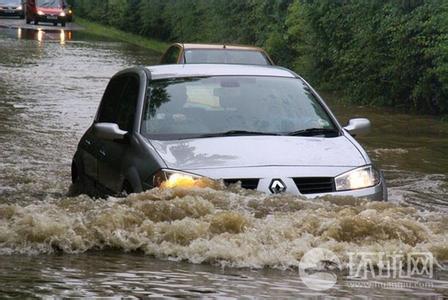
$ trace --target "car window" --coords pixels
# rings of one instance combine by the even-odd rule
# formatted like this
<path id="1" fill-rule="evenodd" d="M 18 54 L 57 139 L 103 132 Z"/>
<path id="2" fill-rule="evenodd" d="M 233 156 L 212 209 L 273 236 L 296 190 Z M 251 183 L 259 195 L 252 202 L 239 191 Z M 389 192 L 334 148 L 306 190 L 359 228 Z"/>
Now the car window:
<path id="1" fill-rule="evenodd" d="M 237 64 L 269 65 L 271 64 L 270 62 L 262 52 L 253 50 L 240 50 L 218 49 L 191 49 L 185 51 L 185 57 L 186 63 L 193 64 L 208 63 L 212 64 L 214 63 Z"/>
<path id="2" fill-rule="evenodd" d="M 124 76 L 112 79 L 107 88 L 102 101 L 99 114 L 97 120 L 99 122 L 114 123 L 118 124 L 119 128 L 126 131 L 132 131 L 135 117 L 136 108 L 139 92 L 139 80 L 133 76 Z"/>
<path id="3" fill-rule="evenodd" d="M 219 76 L 210 77 L 163 80 L 155 81 L 150 84 L 150 97 L 145 106 L 145 110 L 142 122 L 142 133 L 154 138 L 165 138 L 225 132 L 235 130 L 253 131 L 271 133 L 286 133 L 311 128 L 335 129 L 335 124 L 307 85 L 299 79 L 293 78 L 246 76 Z"/>
<path id="4" fill-rule="evenodd" d="M 0 0 L 0 6 L 18 6 L 22 4 L 21 0 Z"/>
<path id="5" fill-rule="evenodd" d="M 176 46 L 171 46 L 173 47 L 169 48 L 163 57 L 162 64 L 177 64 L 179 55 L 180 53 L 180 49 Z"/>
<path id="6" fill-rule="evenodd" d="M 37 0 L 37 5 L 38 7 L 49 8 L 62 8 L 62 1 L 60 0 Z"/>
<path id="7" fill-rule="evenodd" d="M 120 103 L 118 107 L 118 114 L 117 123 L 120 129 L 127 131 L 132 131 L 134 123 L 137 103 L 138 99 L 139 91 L 139 80 L 135 77 L 129 77 L 127 85 L 122 95 Z"/>

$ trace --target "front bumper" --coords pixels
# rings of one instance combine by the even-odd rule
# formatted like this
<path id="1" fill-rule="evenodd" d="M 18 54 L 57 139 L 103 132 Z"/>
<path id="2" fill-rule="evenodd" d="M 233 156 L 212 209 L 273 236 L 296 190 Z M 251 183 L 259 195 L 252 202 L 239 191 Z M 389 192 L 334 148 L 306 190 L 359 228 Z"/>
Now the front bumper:
<path id="1" fill-rule="evenodd" d="M 50 23 L 59 22 L 57 23 L 67 22 L 67 16 L 62 17 L 64 16 L 50 15 L 37 15 L 37 17 L 36 17 L 39 22 L 46 22 Z"/>
<path id="2" fill-rule="evenodd" d="M 286 193 L 305 197 L 309 199 L 313 199 L 321 197 L 329 196 L 342 197 L 351 197 L 360 198 L 373 201 L 387 201 L 387 189 L 383 177 L 381 181 L 377 186 L 362 189 L 347 191 L 313 194 L 301 194 L 294 182 L 292 178 L 283 178 L 282 180 L 288 188 L 286 191 Z M 273 179 L 261 179 L 258 185 L 257 191 L 266 193 L 271 194 L 269 187 Z"/>
<path id="3" fill-rule="evenodd" d="M 268 194 L 272 194 L 271 187 L 273 180 L 278 179 L 282 181 L 286 187 L 285 193 L 305 197 L 311 199 L 327 196 L 346 197 L 353 197 L 366 199 L 374 201 L 387 201 L 387 188 L 383 173 L 380 171 L 380 183 L 372 187 L 354 190 L 344 191 L 335 191 L 326 193 L 306 194 L 301 193 L 293 178 L 324 177 L 329 177 L 333 178 L 341 174 L 354 169 L 354 167 L 262 167 L 250 168 L 211 169 L 193 170 L 188 170 L 188 172 L 215 179 L 250 178 L 259 178 L 258 184 L 256 190 Z"/>
<path id="4" fill-rule="evenodd" d="M 0 9 L 0 16 L 24 16 L 24 12 L 23 10 L 11 9 Z"/>

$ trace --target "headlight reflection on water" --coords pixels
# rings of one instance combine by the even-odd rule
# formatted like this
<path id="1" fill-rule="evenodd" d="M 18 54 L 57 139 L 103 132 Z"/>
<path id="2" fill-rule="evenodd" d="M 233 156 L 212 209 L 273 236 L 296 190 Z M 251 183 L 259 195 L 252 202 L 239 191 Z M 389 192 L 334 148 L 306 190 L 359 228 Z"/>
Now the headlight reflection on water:
<path id="1" fill-rule="evenodd" d="M 37 39 L 39 43 L 42 43 L 44 34 L 44 31 L 43 30 L 39 28 L 37 34 Z"/>
<path id="2" fill-rule="evenodd" d="M 34 31 L 31 36 L 36 39 L 39 43 L 40 46 L 45 40 L 52 42 L 57 42 L 62 46 L 66 45 L 66 42 L 71 40 L 73 35 L 71 31 L 67 31 L 63 29 L 61 29 L 57 31 L 52 30 L 46 31 L 40 28 L 34 33 Z M 27 37 L 29 32 L 25 31 L 25 32 L 22 29 L 18 29 L 18 37 L 19 39 Z M 25 36 L 24 33 L 26 34 Z"/>
<path id="3" fill-rule="evenodd" d="M 62 29 L 61 28 L 60 35 L 60 43 L 61 45 L 65 45 L 66 39 L 66 35 L 64 30 Z"/>

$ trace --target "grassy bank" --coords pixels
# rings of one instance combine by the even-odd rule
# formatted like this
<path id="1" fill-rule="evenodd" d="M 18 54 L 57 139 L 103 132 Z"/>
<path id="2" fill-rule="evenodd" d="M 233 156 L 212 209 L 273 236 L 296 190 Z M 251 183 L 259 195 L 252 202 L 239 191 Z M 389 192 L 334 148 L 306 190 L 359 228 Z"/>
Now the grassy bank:
<path id="1" fill-rule="evenodd" d="M 76 19 L 76 23 L 85 28 L 86 32 L 96 35 L 106 37 L 113 39 L 118 40 L 132 44 L 152 50 L 161 53 L 165 51 L 169 44 L 163 42 L 148 38 L 138 35 L 122 31 L 111 27 L 88 21 L 85 19 L 77 17 Z"/>

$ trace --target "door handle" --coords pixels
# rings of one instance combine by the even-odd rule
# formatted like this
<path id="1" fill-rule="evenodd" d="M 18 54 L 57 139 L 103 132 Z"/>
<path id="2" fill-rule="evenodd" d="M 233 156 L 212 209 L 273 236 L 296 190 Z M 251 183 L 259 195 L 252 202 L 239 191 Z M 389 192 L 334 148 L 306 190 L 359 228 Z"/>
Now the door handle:
<path id="1" fill-rule="evenodd" d="M 99 153 L 103 156 L 104 156 L 105 158 L 106 154 L 105 150 L 101 149 L 100 151 L 99 149 Z"/>

